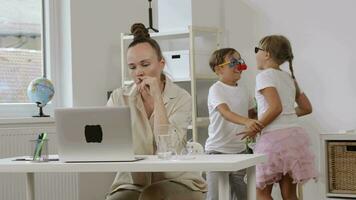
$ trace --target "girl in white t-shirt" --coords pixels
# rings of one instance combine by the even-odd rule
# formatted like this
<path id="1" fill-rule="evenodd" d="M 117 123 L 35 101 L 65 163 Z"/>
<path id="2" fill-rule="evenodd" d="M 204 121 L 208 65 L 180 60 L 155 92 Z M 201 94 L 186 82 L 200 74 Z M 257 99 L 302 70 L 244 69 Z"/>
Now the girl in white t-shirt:
<path id="1" fill-rule="evenodd" d="M 312 113 L 312 107 L 307 97 L 299 88 L 294 76 L 292 64 L 293 56 L 292 49 L 289 41 L 286 37 L 278 35 L 271 35 L 263 38 L 255 49 L 257 65 L 258 69 L 263 70 L 256 76 L 256 85 L 255 96 L 257 101 L 258 113 L 258 120 L 265 126 L 253 152 L 268 154 L 268 161 L 257 166 L 256 171 L 256 175 L 257 195 L 259 200 L 267 200 L 272 199 L 271 194 L 273 183 L 279 183 L 283 199 L 296 200 L 296 185 L 317 177 L 317 173 L 314 163 L 314 157 L 309 149 L 310 141 L 306 131 L 298 125 L 298 117 Z M 281 70 L 279 66 L 288 61 L 291 74 Z M 244 136 L 249 137 L 254 137 L 258 132 L 249 132 Z M 296 101 L 297 107 L 294 106 Z"/>
<path id="2" fill-rule="evenodd" d="M 234 48 L 224 48 L 215 51 L 211 56 L 209 63 L 210 67 L 218 76 L 219 80 L 210 87 L 208 97 L 208 105 L 210 124 L 208 130 L 209 136 L 206 142 L 205 149 L 208 154 L 232 154 L 245 153 L 246 149 L 245 141 L 241 139 L 243 136 L 236 136 L 237 133 L 241 132 L 246 128 L 256 131 L 260 131 L 263 127 L 259 121 L 248 118 L 249 109 L 253 109 L 253 95 L 250 94 L 246 86 L 239 82 L 243 70 L 247 68 L 239 53 Z M 247 199 L 246 194 L 246 185 L 243 180 L 245 171 L 230 172 L 230 184 L 232 193 L 239 200 L 243 200 Z M 207 176 L 208 187 L 207 200 L 218 200 L 218 177 L 216 173 L 208 171 Z"/>

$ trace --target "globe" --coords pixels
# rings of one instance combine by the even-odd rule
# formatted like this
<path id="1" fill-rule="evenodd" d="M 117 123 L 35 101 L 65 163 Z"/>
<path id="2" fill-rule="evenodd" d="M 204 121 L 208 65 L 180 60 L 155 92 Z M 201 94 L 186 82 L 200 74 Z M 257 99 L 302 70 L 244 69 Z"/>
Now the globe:
<path id="1" fill-rule="evenodd" d="M 37 78 L 31 81 L 27 89 L 27 95 L 31 103 L 36 103 L 39 108 L 39 115 L 34 117 L 48 117 L 48 115 L 44 115 L 42 109 L 53 97 L 55 92 L 54 89 L 53 85 L 51 81 L 45 78 L 41 77 L 42 78 Z"/>

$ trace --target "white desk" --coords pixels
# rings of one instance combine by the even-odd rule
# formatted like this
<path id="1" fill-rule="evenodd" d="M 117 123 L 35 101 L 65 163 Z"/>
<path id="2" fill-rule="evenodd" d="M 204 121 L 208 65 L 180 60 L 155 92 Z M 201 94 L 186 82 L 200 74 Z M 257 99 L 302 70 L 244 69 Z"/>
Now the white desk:
<path id="1" fill-rule="evenodd" d="M 268 158 L 264 155 L 252 154 L 241 154 L 237 155 L 200 155 L 191 160 L 171 160 L 167 161 L 163 160 L 159 160 L 156 156 L 147 156 L 147 159 L 135 162 L 107 162 L 85 163 L 65 163 L 57 161 L 53 161 L 44 163 L 35 163 L 27 161 L 13 161 L 13 158 L 0 159 L 0 172 L 11 173 L 27 173 L 27 200 L 35 200 L 34 187 L 34 173 L 39 172 L 115 172 L 119 171 L 124 172 L 152 172 L 185 171 L 214 171 L 219 172 L 219 199 L 226 200 L 230 197 L 229 177 L 228 175 L 230 171 L 235 171 L 247 168 L 247 177 L 248 181 L 247 185 L 248 191 L 248 200 L 256 200 L 255 165 L 264 162 Z"/>

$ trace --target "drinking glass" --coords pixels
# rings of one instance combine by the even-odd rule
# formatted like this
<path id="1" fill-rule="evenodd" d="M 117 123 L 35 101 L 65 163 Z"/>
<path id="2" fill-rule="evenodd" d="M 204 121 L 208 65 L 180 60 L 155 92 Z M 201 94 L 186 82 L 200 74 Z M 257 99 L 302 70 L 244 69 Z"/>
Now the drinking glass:
<path id="1" fill-rule="evenodd" d="M 164 125 L 159 125 L 156 130 L 156 136 L 157 154 L 159 159 L 169 160 L 173 158 L 173 156 L 177 155 L 177 151 L 176 151 L 179 140 L 176 127 L 174 125 L 168 124 L 162 124 Z"/>

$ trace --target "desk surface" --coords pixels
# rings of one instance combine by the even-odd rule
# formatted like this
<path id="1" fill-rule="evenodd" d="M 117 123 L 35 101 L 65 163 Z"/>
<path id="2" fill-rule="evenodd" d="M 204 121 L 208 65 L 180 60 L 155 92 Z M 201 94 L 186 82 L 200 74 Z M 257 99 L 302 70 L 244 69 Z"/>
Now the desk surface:
<path id="1" fill-rule="evenodd" d="M 195 159 L 183 160 L 185 159 L 173 160 L 160 160 L 155 156 L 149 155 L 146 159 L 134 162 L 105 162 L 83 163 L 65 163 L 58 161 L 53 161 L 41 163 L 36 163 L 29 161 L 12 161 L 16 158 L 10 158 L 0 159 L 0 172 L 14 173 L 23 172 L 114 172 L 118 171 L 127 172 L 144 172 L 177 171 L 235 171 L 253 166 L 267 160 L 266 155 L 256 154 L 240 154 L 228 155 L 195 155 Z"/>

